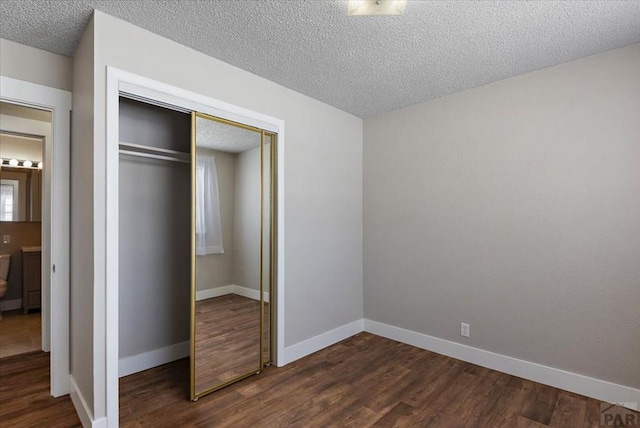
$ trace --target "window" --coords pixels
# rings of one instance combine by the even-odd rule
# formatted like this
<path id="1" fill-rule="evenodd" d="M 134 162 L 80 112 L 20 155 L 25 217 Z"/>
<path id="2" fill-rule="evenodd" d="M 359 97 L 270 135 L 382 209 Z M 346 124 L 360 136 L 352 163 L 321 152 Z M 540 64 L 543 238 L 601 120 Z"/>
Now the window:
<path id="1" fill-rule="evenodd" d="M 0 182 L 0 221 L 15 221 L 18 217 L 17 212 L 18 208 L 17 199 L 19 192 L 19 184 L 18 180 L 2 179 Z"/>

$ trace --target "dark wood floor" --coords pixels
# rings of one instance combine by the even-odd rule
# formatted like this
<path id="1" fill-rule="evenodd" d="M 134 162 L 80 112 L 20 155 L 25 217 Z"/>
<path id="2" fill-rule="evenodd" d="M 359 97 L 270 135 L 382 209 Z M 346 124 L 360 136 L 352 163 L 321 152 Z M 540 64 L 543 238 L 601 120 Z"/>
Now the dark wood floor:
<path id="1" fill-rule="evenodd" d="M 456 427 L 600 427 L 600 402 L 595 400 L 476 366 L 366 333 L 362 333 L 282 368 L 268 367 L 260 375 L 252 377 L 193 402 L 188 401 L 189 360 L 185 359 L 120 379 L 120 423 L 122 427 Z M 56 400 L 49 398 L 45 387 L 48 359 L 45 354 L 30 356 L 30 364 L 0 360 L 0 420 L 3 427 L 36 426 L 58 427 L 75 426 L 79 423 L 68 398 Z"/>
<path id="2" fill-rule="evenodd" d="M 49 369 L 49 354 L 41 351 L 37 351 L 24 354 L 16 355 L 0 359 L 0 427 L 46 427 L 51 428 L 80 427 L 81 424 L 69 396 L 54 399 L 50 396 Z"/>

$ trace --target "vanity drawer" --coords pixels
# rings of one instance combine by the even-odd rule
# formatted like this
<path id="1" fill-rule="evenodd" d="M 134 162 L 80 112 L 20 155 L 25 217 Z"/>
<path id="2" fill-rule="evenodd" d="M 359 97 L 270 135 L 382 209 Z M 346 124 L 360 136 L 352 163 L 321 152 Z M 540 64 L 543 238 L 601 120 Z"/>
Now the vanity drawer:
<path id="1" fill-rule="evenodd" d="M 39 307 L 41 303 L 41 292 L 39 291 L 29 291 L 28 294 L 28 304 L 30 307 L 35 306 Z"/>
<path id="2" fill-rule="evenodd" d="M 39 309 L 41 305 L 41 251 L 35 247 L 23 247 L 22 254 L 22 276 L 23 298 L 23 310 L 25 314 L 32 309 Z"/>

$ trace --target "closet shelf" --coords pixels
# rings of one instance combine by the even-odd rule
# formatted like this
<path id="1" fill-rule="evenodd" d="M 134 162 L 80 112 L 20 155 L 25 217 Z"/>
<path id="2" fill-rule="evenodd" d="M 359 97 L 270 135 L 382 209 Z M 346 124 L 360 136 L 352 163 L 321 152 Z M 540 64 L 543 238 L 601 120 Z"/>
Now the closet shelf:
<path id="1" fill-rule="evenodd" d="M 189 153 L 143 145 L 124 142 L 119 142 L 119 153 L 125 155 L 142 157 L 163 160 L 185 163 L 189 164 L 191 156 Z"/>

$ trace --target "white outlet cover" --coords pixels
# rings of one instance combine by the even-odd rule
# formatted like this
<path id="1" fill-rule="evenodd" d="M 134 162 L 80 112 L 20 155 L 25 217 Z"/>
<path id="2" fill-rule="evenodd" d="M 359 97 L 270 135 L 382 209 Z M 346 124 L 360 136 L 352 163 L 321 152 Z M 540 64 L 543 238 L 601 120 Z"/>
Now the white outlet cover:
<path id="1" fill-rule="evenodd" d="M 470 335 L 470 325 L 467 323 L 461 323 L 461 333 L 460 331 L 461 336 L 465 337 L 469 337 Z"/>

